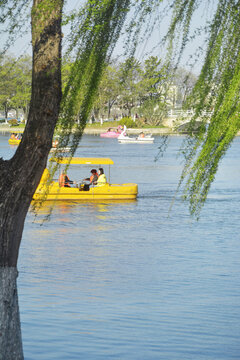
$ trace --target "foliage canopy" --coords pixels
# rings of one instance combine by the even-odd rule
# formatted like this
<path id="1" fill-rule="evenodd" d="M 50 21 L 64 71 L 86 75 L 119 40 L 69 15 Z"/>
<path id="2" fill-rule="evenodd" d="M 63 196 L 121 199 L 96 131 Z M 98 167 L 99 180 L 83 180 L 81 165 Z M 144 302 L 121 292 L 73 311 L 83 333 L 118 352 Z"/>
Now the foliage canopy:
<path id="1" fill-rule="evenodd" d="M 209 189 L 217 171 L 219 162 L 226 152 L 240 127 L 239 120 L 240 70 L 239 42 L 240 2 L 236 0 L 174 0 L 170 2 L 158 0 L 104 0 L 98 1 L 88 0 L 80 9 L 65 17 L 65 24 L 70 25 L 69 47 L 66 53 L 67 57 L 73 59 L 73 63 L 70 69 L 69 83 L 64 87 L 59 124 L 65 130 L 59 146 L 65 146 L 70 140 L 70 135 L 73 123 L 79 118 L 79 126 L 71 142 L 73 154 L 77 146 L 93 104 L 102 75 L 125 23 L 125 32 L 127 39 L 124 49 L 131 59 L 139 42 L 148 39 L 155 26 L 159 26 L 159 21 L 170 9 L 172 13 L 172 20 L 165 39 L 168 45 L 168 63 L 166 67 L 166 72 L 178 64 L 185 48 L 191 40 L 195 40 L 202 31 L 208 39 L 204 61 L 200 75 L 191 95 L 186 102 L 186 107 L 194 109 L 195 113 L 192 119 L 191 127 L 196 120 L 202 119 L 203 124 L 193 138 L 187 139 L 184 153 L 186 161 L 180 182 L 181 187 L 184 183 L 185 197 L 189 200 L 191 213 L 198 215 L 206 199 Z M 28 0 L 0 1 L 0 22 L 8 27 L 10 36 L 7 42 L 6 46 L 10 44 L 23 25 L 26 14 L 32 3 Z M 200 28 L 196 28 L 195 32 L 191 34 L 192 19 L 197 9 L 205 4 L 205 13 L 212 8 L 213 16 Z M 205 116 L 206 111 L 211 113 L 210 119 Z"/>
<path id="2" fill-rule="evenodd" d="M 209 23 L 207 28 L 209 36 L 205 58 L 198 80 L 186 102 L 186 107 L 192 107 L 195 113 L 191 121 L 190 128 L 193 126 L 195 121 L 201 119 L 203 123 L 194 138 L 187 140 L 184 154 L 186 160 L 180 183 L 180 187 L 184 182 L 185 198 L 189 200 L 191 214 L 192 213 L 198 216 L 205 201 L 211 185 L 214 179 L 220 162 L 240 128 L 240 119 L 239 115 L 240 107 L 240 39 L 239 35 L 240 17 L 240 12 L 239 1 L 233 0 L 218 0 L 215 13 L 211 23 Z M 187 1 L 187 7 L 185 1 L 180 0 L 176 2 L 179 10 L 178 13 L 183 25 L 183 46 L 187 40 L 187 32 L 192 14 L 193 10 L 199 6 L 200 2 L 196 0 Z M 179 19 L 175 16 L 171 29 L 171 34 L 173 34 Z M 205 115 L 206 111 L 211 113 L 211 117 Z M 209 4 L 212 1 L 205 1 Z"/>

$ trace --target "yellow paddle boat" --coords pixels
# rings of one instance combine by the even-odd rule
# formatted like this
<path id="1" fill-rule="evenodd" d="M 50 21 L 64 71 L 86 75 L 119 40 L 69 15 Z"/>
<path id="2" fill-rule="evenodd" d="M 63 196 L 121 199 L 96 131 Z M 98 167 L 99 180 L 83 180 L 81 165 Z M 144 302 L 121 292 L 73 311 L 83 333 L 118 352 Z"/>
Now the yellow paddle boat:
<path id="1" fill-rule="evenodd" d="M 109 158 L 82 158 L 76 157 L 71 159 L 67 157 L 59 159 L 50 159 L 50 161 L 55 161 L 60 164 L 66 166 L 67 164 L 72 165 L 97 165 L 101 167 L 108 165 L 109 169 L 108 182 L 104 184 L 88 185 L 83 180 L 80 182 L 75 182 L 70 186 L 60 186 L 62 182 L 54 180 L 50 182 L 49 186 L 47 186 L 49 178 L 49 173 L 48 169 L 45 169 L 38 187 L 33 197 L 33 200 L 41 200 L 42 198 L 46 198 L 46 200 L 69 200 L 73 201 L 92 200 L 125 200 L 136 199 L 138 191 L 138 185 L 134 183 L 118 184 L 110 184 L 110 165 L 115 163 Z M 61 165 L 60 170 L 61 172 Z"/>
<path id="2" fill-rule="evenodd" d="M 19 145 L 19 144 L 21 141 L 22 132 L 18 131 L 17 132 L 11 133 L 10 137 L 8 141 L 9 144 L 12 145 Z"/>

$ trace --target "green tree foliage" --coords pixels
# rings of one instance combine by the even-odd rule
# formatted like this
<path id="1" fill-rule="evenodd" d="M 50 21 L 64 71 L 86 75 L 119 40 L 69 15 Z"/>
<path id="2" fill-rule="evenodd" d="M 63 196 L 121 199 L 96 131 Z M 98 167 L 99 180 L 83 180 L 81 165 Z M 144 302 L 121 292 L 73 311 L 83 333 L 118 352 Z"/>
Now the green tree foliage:
<path id="1" fill-rule="evenodd" d="M 150 56 L 149 58 L 145 60 L 144 64 L 144 68 L 142 84 L 145 93 L 151 99 L 155 97 L 155 96 L 159 94 L 159 89 L 165 84 L 166 84 L 167 79 L 167 75 L 166 70 L 162 64 L 162 60 L 155 56 Z"/>
<path id="2" fill-rule="evenodd" d="M 145 123 L 152 125 L 159 125 L 166 114 L 167 108 L 173 106 L 166 100 L 171 98 L 171 83 L 172 79 L 168 77 L 168 71 L 166 67 L 158 57 L 151 56 L 142 63 L 133 57 L 119 64 L 115 63 L 107 67 L 104 73 L 99 87 L 99 91 L 95 105 L 95 114 L 105 114 L 109 119 L 110 115 L 110 109 L 114 103 L 118 109 L 118 115 L 126 114 L 130 117 L 136 113 L 144 118 Z"/>
<path id="3" fill-rule="evenodd" d="M 4 108 L 5 115 L 6 120 L 8 111 L 12 105 L 12 100 L 15 94 L 16 76 L 14 68 L 14 60 L 10 57 L 2 57 L 1 61 L 0 70 L 0 105 L 3 110 Z"/>
<path id="4" fill-rule="evenodd" d="M 166 2 L 165 14 L 169 10 L 173 11 L 172 21 L 167 34 L 169 54 L 175 56 L 176 61 L 169 60 L 169 68 L 177 64 L 183 52 L 191 37 L 189 33 L 194 12 L 204 3 L 208 7 L 212 5 L 216 7 L 214 15 L 203 29 L 208 35 L 208 44 L 204 64 L 198 80 L 193 90 L 193 95 L 187 101 L 187 105 L 196 110 L 192 122 L 200 118 L 204 124 L 207 120 L 205 113 L 211 111 L 210 125 L 201 127 L 192 144 L 185 153 L 187 163 L 181 180 L 181 184 L 186 181 L 186 196 L 190 201 L 190 208 L 192 212 L 198 212 L 204 202 L 217 170 L 219 161 L 225 153 L 239 129 L 239 38 L 238 34 L 239 24 L 239 0 L 175 0 L 171 2 L 156 0 L 132 1 L 128 0 L 106 0 L 96 1 L 90 0 L 79 10 L 65 18 L 65 22 L 70 24 L 71 29 L 69 38 L 70 44 L 67 56 L 71 55 L 74 63 L 71 67 L 69 80 L 64 88 L 59 125 L 63 128 L 66 135 L 62 141 L 62 147 L 69 141 L 71 129 L 77 117 L 80 125 L 72 143 L 74 152 L 97 95 L 97 90 L 102 75 L 111 55 L 124 23 L 127 13 L 131 10 L 125 31 L 128 41 L 124 50 L 130 54 L 130 63 L 137 45 L 142 39 L 147 39 L 161 15 L 161 4 Z M 0 2 L 1 12 L 0 22 L 8 26 L 11 41 L 20 29 L 30 4 L 27 0 Z M 129 96 L 128 92 L 131 87 L 136 95 L 141 93 L 137 78 L 131 77 L 122 79 L 123 91 L 123 105 L 130 114 L 137 96 Z M 174 44 L 180 45 L 177 57 Z M 6 22 L 7 18 L 15 21 Z"/>
<path id="5" fill-rule="evenodd" d="M 164 119 L 167 115 L 167 104 L 163 99 L 159 98 L 156 97 L 156 98 L 149 99 L 151 98 L 145 100 L 142 104 L 139 110 L 140 116 L 140 118 L 143 118 L 145 124 L 149 124 L 151 126 L 157 126 L 161 125 Z"/>
<path id="6" fill-rule="evenodd" d="M 0 22 L 1 26 L 0 30 L 1 38 L 1 46 L 0 53 L 4 54 L 9 48 L 11 46 L 15 43 L 17 39 L 20 40 L 25 35 L 29 32 L 29 24 L 30 12 L 32 1 L 28 0 L 13 0 L 9 1 L 5 0 L 1 0 L 0 3 Z"/>
<path id="7" fill-rule="evenodd" d="M 96 98 L 98 87 L 100 83 L 102 75 L 112 53 L 114 47 L 118 38 L 130 4 L 129 0 L 119 0 L 115 1 L 111 0 L 93 1 L 89 0 L 83 8 L 77 13 L 70 17 L 72 30 L 70 33 L 70 46 L 66 55 L 72 54 L 74 60 L 69 77 L 68 82 L 64 89 L 61 107 L 61 115 L 58 124 L 64 132 L 59 142 L 60 146 L 65 146 L 70 142 L 73 155 L 76 149 L 83 132 L 84 128 L 92 110 L 93 105 Z M 76 123 L 76 119 L 78 119 L 78 126 L 73 137 L 70 136 L 73 125 Z"/>
<path id="8" fill-rule="evenodd" d="M 96 100 L 94 104 L 94 112 L 96 117 L 103 117 L 107 113 L 108 120 L 111 116 L 111 112 L 112 106 L 116 103 L 117 99 L 120 95 L 120 90 L 118 74 L 117 65 L 118 64 L 108 65 L 104 71 L 102 77 L 99 87 L 97 96 Z"/>
<path id="9" fill-rule="evenodd" d="M 120 99 L 122 111 L 127 111 L 127 115 L 131 117 L 131 111 L 133 107 L 135 107 L 137 102 L 139 98 L 140 90 L 140 83 L 142 71 L 141 67 L 141 63 L 133 57 L 130 57 L 120 65 L 119 72 L 119 82 L 121 94 L 121 99 Z"/>
<path id="10" fill-rule="evenodd" d="M 14 65 L 16 77 L 15 84 L 15 91 L 14 95 L 11 100 L 12 102 L 13 107 L 17 110 L 19 109 L 23 109 L 24 113 L 24 117 L 26 121 L 28 113 L 31 95 L 31 80 L 32 64 L 32 60 L 30 56 L 26 56 L 17 60 L 16 64 Z"/>
<path id="11" fill-rule="evenodd" d="M 162 60 L 155 56 L 151 56 L 144 62 L 142 79 L 140 84 L 142 92 L 141 100 L 140 102 L 141 106 L 139 110 L 141 116 L 145 118 L 145 123 L 152 125 L 160 125 L 163 119 L 166 115 L 167 110 L 167 106 L 166 97 L 168 96 L 170 83 L 169 82 L 168 75 L 166 67 L 162 64 Z"/>
<path id="12" fill-rule="evenodd" d="M 31 89 L 31 74 L 32 62 L 30 56 L 26 56 L 19 59 L 13 57 L 7 56 L 3 56 L 2 61 L 0 67 L 0 105 L 5 111 L 5 117 L 7 117 L 7 113 L 10 108 L 14 108 L 17 110 L 21 107 L 24 111 L 26 116 L 24 117 L 26 118 L 29 106 L 30 101 Z"/>
<path id="13" fill-rule="evenodd" d="M 178 103 L 176 104 L 181 104 L 185 102 L 187 98 L 190 94 L 195 85 L 197 80 L 197 76 L 193 73 L 189 71 L 188 71 L 182 67 L 179 67 L 176 71 L 173 80 L 173 84 L 175 84 L 176 85 L 178 89 L 176 102 Z"/>
<path id="14" fill-rule="evenodd" d="M 187 99 L 186 106 L 193 108 L 195 112 L 190 125 L 190 131 L 195 121 L 201 119 L 203 123 L 196 135 L 194 139 L 188 139 L 184 151 L 186 162 L 180 182 L 180 186 L 184 184 L 185 198 L 189 200 L 191 214 L 192 213 L 198 216 L 205 201 L 211 185 L 215 177 L 220 161 L 225 154 L 235 136 L 240 129 L 240 119 L 239 115 L 240 107 L 240 39 L 239 35 L 240 17 L 240 12 L 239 1 L 231 0 L 220 0 L 214 3 L 217 3 L 216 11 L 211 22 L 206 29 L 209 34 L 207 49 L 203 66 L 199 77 L 193 89 L 191 96 Z M 187 43 L 190 23 L 194 11 L 201 3 L 196 0 L 179 0 L 175 2 L 175 13 L 169 33 L 171 38 L 174 38 L 177 26 L 181 24 L 183 32 L 182 50 Z M 206 5 L 212 1 L 205 1 Z"/>
<path id="15" fill-rule="evenodd" d="M 119 122 L 120 125 L 124 126 L 124 125 L 128 128 L 132 128 L 136 127 L 136 125 L 132 118 L 130 117 L 123 117 Z"/>
<path id="16" fill-rule="evenodd" d="M 103 114 L 110 118 L 110 113 L 111 109 L 114 104 L 118 107 L 118 116 L 127 111 L 127 113 L 131 117 L 133 111 L 138 112 L 143 112 L 145 107 L 147 110 L 145 116 L 147 122 L 154 122 L 152 115 L 153 113 L 153 109 L 161 103 L 162 106 L 167 90 L 167 80 L 166 69 L 161 64 L 161 60 L 156 57 L 151 56 L 142 64 L 134 58 L 128 59 L 121 63 L 114 62 L 105 69 L 99 87 L 97 98 L 94 106 L 95 110 L 95 115 L 98 117 L 103 117 Z M 146 103 L 151 103 L 153 106 L 146 107 Z M 155 124 L 158 124 L 159 118 L 158 116 Z"/>

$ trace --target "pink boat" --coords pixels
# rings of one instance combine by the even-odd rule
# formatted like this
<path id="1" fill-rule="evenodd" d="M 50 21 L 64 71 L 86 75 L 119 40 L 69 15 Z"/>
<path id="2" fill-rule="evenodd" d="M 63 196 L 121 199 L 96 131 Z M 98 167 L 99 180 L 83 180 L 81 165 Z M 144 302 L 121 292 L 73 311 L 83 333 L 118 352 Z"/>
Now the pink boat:
<path id="1" fill-rule="evenodd" d="M 116 128 L 110 128 L 106 131 L 108 132 L 102 133 L 101 132 L 100 137 L 109 138 L 118 138 L 118 136 L 122 133 L 123 129 L 124 128 L 120 125 Z"/>

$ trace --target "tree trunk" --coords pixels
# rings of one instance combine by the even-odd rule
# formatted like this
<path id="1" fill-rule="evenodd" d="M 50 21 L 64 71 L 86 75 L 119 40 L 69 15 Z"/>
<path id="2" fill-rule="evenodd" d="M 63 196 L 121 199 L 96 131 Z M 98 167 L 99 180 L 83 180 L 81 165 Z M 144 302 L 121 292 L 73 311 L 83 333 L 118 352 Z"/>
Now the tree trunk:
<path id="1" fill-rule="evenodd" d="M 32 8 L 32 33 L 33 55 L 32 88 L 32 94 L 27 125 L 24 132 L 22 140 L 14 156 L 9 160 L 0 159 L 0 172 L 1 176 L 0 189 L 0 315 L 0 360 L 18 360 L 23 359 L 20 324 L 18 306 L 16 281 L 17 273 L 17 263 L 19 248 L 23 230 L 25 218 L 35 191 L 47 162 L 47 158 L 51 147 L 53 134 L 60 108 L 61 94 L 61 23 L 63 0 L 34 0 Z"/>
<path id="2" fill-rule="evenodd" d="M 15 110 L 16 110 L 16 118 L 18 121 L 19 115 L 19 110 L 18 105 Z"/>
<path id="3" fill-rule="evenodd" d="M 53 134 L 59 112 L 61 96 L 61 20 L 63 0 L 34 0 L 32 8 L 32 33 L 33 55 L 32 90 L 32 94 L 28 119 L 21 143 L 17 149 L 15 155 L 9 160 L 0 159 L 0 171 L 1 175 L 0 194 L 0 267 L 17 267 L 18 254 L 25 218 L 35 191 L 47 162 L 47 158 L 51 147 Z"/>
<path id="4" fill-rule="evenodd" d="M 7 123 L 8 117 L 8 107 L 7 102 L 5 102 L 4 107 L 5 119 L 5 123 Z"/>
<path id="5" fill-rule="evenodd" d="M 24 123 L 28 122 L 27 121 L 28 116 L 29 112 L 29 105 L 27 104 L 22 108 L 23 110 L 24 115 L 23 113 L 24 117 Z"/>
<path id="6" fill-rule="evenodd" d="M 0 268 L 0 360 L 23 360 L 23 354 L 21 332 L 20 320 L 18 302 L 17 283 L 16 281 L 18 273 L 16 267 L 10 267 L 6 268 Z"/>
<path id="7" fill-rule="evenodd" d="M 110 99 L 108 102 L 108 119 L 110 119 L 111 108 Z"/>

